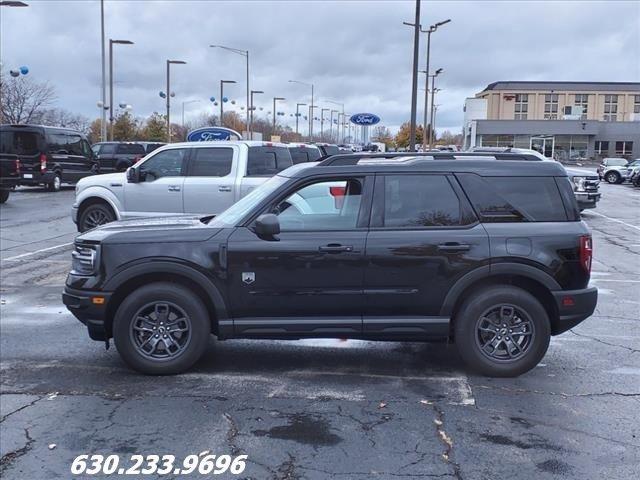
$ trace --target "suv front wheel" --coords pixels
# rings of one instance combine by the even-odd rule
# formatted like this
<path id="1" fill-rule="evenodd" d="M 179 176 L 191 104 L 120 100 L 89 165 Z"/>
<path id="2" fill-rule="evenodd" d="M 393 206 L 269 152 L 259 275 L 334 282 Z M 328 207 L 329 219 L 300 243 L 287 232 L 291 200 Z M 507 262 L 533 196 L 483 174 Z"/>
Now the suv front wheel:
<path id="1" fill-rule="evenodd" d="M 455 340 L 460 355 L 470 367 L 487 376 L 502 377 L 517 376 L 535 367 L 544 356 L 550 342 L 550 325 L 548 316 L 544 308 L 537 299 L 524 290 L 513 286 L 506 285 L 489 287 L 475 292 L 464 303 L 456 315 L 455 324 Z"/>
<path id="2" fill-rule="evenodd" d="M 200 298 L 182 285 L 162 282 L 146 285 L 136 290 L 125 299 L 118 309 L 113 322 L 113 336 L 116 347 L 121 356 L 130 367 L 142 373 L 154 375 L 160 375 L 181 373 L 191 367 L 203 354 L 207 346 L 211 330 L 208 312 Z"/>
<path id="3" fill-rule="evenodd" d="M 616 184 L 621 182 L 621 176 L 618 172 L 614 171 L 613 171 L 606 173 L 605 179 L 608 183 L 612 184 Z"/>

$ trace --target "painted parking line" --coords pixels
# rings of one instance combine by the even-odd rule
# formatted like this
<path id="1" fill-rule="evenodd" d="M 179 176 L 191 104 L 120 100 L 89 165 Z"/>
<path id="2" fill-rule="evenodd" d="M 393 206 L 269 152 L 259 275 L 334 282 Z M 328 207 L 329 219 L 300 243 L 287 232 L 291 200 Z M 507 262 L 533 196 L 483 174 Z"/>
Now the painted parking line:
<path id="1" fill-rule="evenodd" d="M 11 261 L 29 257 L 35 255 L 60 248 L 70 246 L 74 244 L 71 242 L 41 249 L 23 254 L 3 259 L 1 259 L 2 262 L 7 261 Z"/>
<path id="2" fill-rule="evenodd" d="M 637 230 L 640 231 L 640 227 L 623 221 L 618 219 L 614 218 L 608 216 L 595 211 L 590 211 L 589 214 L 593 214 L 607 219 L 614 222 L 622 224 L 629 227 Z"/>

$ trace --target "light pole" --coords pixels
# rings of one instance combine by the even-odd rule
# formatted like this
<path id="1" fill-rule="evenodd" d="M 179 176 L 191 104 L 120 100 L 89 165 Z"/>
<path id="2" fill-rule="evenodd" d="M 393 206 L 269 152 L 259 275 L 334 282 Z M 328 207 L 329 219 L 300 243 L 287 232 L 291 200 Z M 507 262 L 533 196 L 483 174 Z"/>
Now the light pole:
<path id="1" fill-rule="evenodd" d="M 431 127 L 429 135 L 429 143 L 431 147 L 434 138 L 434 130 L 433 125 L 434 113 L 433 106 L 434 102 L 435 86 L 435 79 L 439 74 L 443 72 L 443 68 L 438 68 L 433 75 L 431 75 L 432 79 L 431 94 L 431 105 L 430 120 Z"/>
<path id="2" fill-rule="evenodd" d="M 428 30 L 422 30 L 420 31 L 427 34 L 426 66 L 425 70 L 426 74 L 425 83 L 425 102 L 424 109 L 423 132 L 423 150 L 426 151 L 426 137 L 427 121 L 428 101 L 429 75 L 428 75 L 430 64 L 430 42 L 431 34 L 437 30 L 437 28 L 450 22 L 452 19 L 448 19 L 430 26 Z"/>
<path id="3" fill-rule="evenodd" d="M 229 47 L 220 45 L 210 45 L 210 48 L 218 48 L 226 50 L 240 55 L 246 57 L 246 100 L 247 104 L 246 121 L 246 127 L 249 134 L 251 139 L 252 137 L 250 127 L 250 114 L 248 109 L 250 101 L 250 92 L 249 69 L 249 51 Z"/>
<path id="4" fill-rule="evenodd" d="M 113 121 L 114 119 L 113 106 L 113 44 L 126 45 L 133 45 L 133 42 L 128 40 L 117 40 L 109 39 L 109 127 L 110 131 L 109 136 L 111 141 L 113 141 Z"/>
<path id="5" fill-rule="evenodd" d="M 101 20 L 101 80 L 102 106 L 101 125 L 101 141 L 103 142 L 107 140 L 106 119 L 106 110 L 107 106 L 106 97 L 106 86 L 105 43 L 105 37 L 104 14 L 104 0 L 100 0 Z"/>
<path id="6" fill-rule="evenodd" d="M 223 116 L 223 112 L 224 96 L 223 92 L 224 84 L 233 84 L 237 83 L 236 81 L 232 80 L 220 80 L 220 126 L 224 127 Z"/>
<path id="7" fill-rule="evenodd" d="M 312 112 L 315 107 L 314 102 L 314 83 L 308 83 L 296 80 L 288 80 L 289 83 L 295 83 L 311 87 L 311 101 L 309 109 Z M 313 135 L 313 118 L 311 113 L 309 118 L 309 138 L 311 142 Z"/>
<path id="8" fill-rule="evenodd" d="M 332 104 L 341 106 L 341 112 L 344 117 L 344 103 L 339 102 L 325 99 L 324 101 L 325 101 Z M 340 131 L 339 132 L 340 125 L 338 124 L 337 132 L 336 135 L 338 143 L 339 143 Z M 343 134 L 342 136 L 344 136 L 344 131 Z"/>
<path id="9" fill-rule="evenodd" d="M 330 112 L 330 137 L 332 142 L 334 138 L 332 131 L 333 125 L 334 124 L 333 119 L 333 114 L 336 113 L 341 113 L 337 110 L 333 110 L 333 108 Z M 336 130 L 340 129 L 339 128 L 339 124 L 337 124 Z"/>
<path id="10" fill-rule="evenodd" d="M 192 103 L 196 103 L 201 101 L 199 100 L 191 100 L 187 101 L 182 101 L 182 114 L 181 123 L 182 127 L 184 127 L 185 119 L 185 105 Z"/>
<path id="11" fill-rule="evenodd" d="M 300 118 L 299 107 L 301 106 L 305 106 L 308 104 L 302 103 L 297 103 L 296 106 L 296 129 L 295 131 L 298 136 L 299 132 L 299 116 Z"/>
<path id="12" fill-rule="evenodd" d="M 251 90 L 250 93 L 250 110 L 251 110 L 249 118 L 249 124 L 248 131 L 250 136 L 250 140 L 253 140 L 253 132 L 252 128 L 253 122 L 253 110 L 254 112 L 253 95 L 256 94 L 261 94 L 265 93 L 263 91 Z"/>
<path id="13" fill-rule="evenodd" d="M 272 135 L 276 134 L 275 133 L 276 121 L 276 102 L 279 101 L 283 101 L 287 99 L 283 97 L 273 97 L 273 110 L 272 115 L 273 113 L 273 118 L 272 123 L 273 121 L 272 131 L 273 131 Z"/>
<path id="14" fill-rule="evenodd" d="M 167 137 L 168 143 L 171 143 L 171 134 L 170 111 L 170 100 L 171 96 L 170 85 L 170 64 L 186 64 L 186 61 L 176 60 L 166 60 L 166 111 L 167 133 Z"/>
<path id="15" fill-rule="evenodd" d="M 323 127 L 324 119 L 324 115 L 325 111 L 330 111 L 330 109 L 328 108 L 322 108 L 321 111 L 321 118 L 320 116 L 321 122 L 321 133 L 320 138 L 321 136 L 321 141 L 324 141 L 324 135 L 323 137 L 324 131 Z"/>
<path id="16" fill-rule="evenodd" d="M 434 126 L 435 126 L 437 111 L 440 104 L 436 104 L 434 105 L 433 106 L 434 110 L 433 117 L 432 121 Z M 435 133 L 434 136 L 434 142 L 436 141 L 435 137 Z M 436 89 L 436 91 L 439 91 L 441 89 Z"/>
<path id="17" fill-rule="evenodd" d="M 421 0 L 416 0 L 415 13 L 415 20 L 413 24 L 402 22 L 406 25 L 412 26 L 414 30 L 413 64 L 412 69 L 412 90 L 411 103 L 410 126 L 409 151 L 415 152 L 416 146 L 416 120 L 417 98 L 418 67 L 419 55 L 420 14 L 420 10 Z"/>

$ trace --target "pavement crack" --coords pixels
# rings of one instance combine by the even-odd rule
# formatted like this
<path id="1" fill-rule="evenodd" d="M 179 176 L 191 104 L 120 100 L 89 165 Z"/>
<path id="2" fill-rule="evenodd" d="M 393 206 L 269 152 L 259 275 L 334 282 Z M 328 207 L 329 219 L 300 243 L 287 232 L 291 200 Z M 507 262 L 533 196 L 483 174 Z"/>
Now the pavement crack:
<path id="1" fill-rule="evenodd" d="M 27 428 L 24 428 L 25 435 L 27 440 L 26 444 L 22 447 L 18 449 L 9 452 L 4 455 L 0 458 L 0 474 L 4 472 L 15 460 L 25 455 L 33 448 L 33 443 L 36 441 L 31 437 Z"/>
<path id="2" fill-rule="evenodd" d="M 287 452 L 288 459 L 279 466 L 277 468 L 277 473 L 273 476 L 273 480 L 296 480 L 301 478 L 295 471 L 295 457 Z"/>
<path id="3" fill-rule="evenodd" d="M 0 423 L 4 422 L 7 418 L 29 407 L 33 406 L 38 402 L 44 398 L 46 396 L 42 396 L 23 406 L 15 410 L 4 415 L 0 418 Z"/>
<path id="4" fill-rule="evenodd" d="M 574 335 L 589 339 L 602 344 L 609 346 L 621 348 L 629 351 L 633 353 L 638 353 L 640 350 L 625 346 L 604 341 L 595 337 L 575 332 L 573 329 L 568 330 Z"/>
<path id="5" fill-rule="evenodd" d="M 609 396 L 636 397 L 640 397 L 640 393 L 632 392 L 619 392 L 613 391 L 599 392 L 577 393 L 551 392 L 532 389 L 518 388 L 513 388 L 501 386 L 479 385 L 479 388 L 499 390 L 514 393 L 528 393 L 553 396 L 558 396 L 564 398 L 594 397 Z"/>
<path id="6" fill-rule="evenodd" d="M 225 412 L 223 414 L 229 425 L 229 427 L 226 436 L 228 446 L 231 448 L 231 454 L 235 456 L 239 454 L 242 450 L 236 445 L 235 441 L 239 433 L 237 425 L 235 421 L 229 413 Z"/>

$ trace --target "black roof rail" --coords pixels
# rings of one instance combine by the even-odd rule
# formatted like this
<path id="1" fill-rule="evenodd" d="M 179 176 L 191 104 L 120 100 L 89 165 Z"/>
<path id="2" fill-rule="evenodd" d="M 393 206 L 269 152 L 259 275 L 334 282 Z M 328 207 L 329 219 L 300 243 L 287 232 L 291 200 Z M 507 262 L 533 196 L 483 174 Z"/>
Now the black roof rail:
<path id="1" fill-rule="evenodd" d="M 541 159 L 532 154 L 524 153 L 498 152 L 458 152 L 442 151 L 440 152 L 385 152 L 357 154 L 339 154 L 326 157 L 319 162 L 318 166 L 342 166 L 357 165 L 361 160 L 378 159 L 392 159 L 406 157 L 425 157 L 432 158 L 436 160 L 454 160 L 463 157 L 467 157 L 498 160 L 504 160 L 541 161 Z"/>

